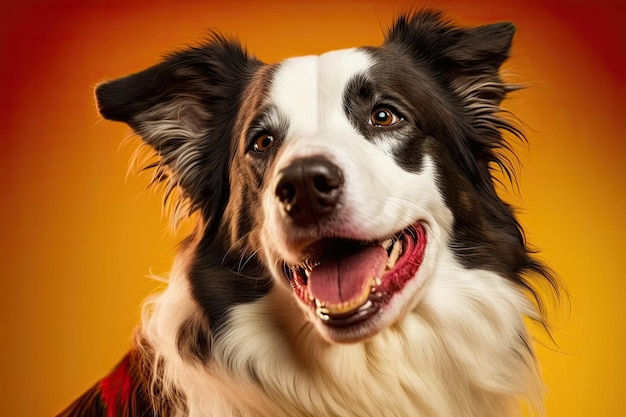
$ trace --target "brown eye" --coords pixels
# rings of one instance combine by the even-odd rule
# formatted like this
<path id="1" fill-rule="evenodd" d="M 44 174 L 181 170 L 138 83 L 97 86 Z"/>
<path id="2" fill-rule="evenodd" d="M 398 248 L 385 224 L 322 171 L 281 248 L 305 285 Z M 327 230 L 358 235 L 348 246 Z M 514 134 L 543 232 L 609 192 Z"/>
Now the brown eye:
<path id="1" fill-rule="evenodd" d="M 377 107 L 371 114 L 369 123 L 375 126 L 380 127 L 385 127 L 390 126 L 400 121 L 402 119 L 388 109 L 384 107 Z"/>
<path id="2" fill-rule="evenodd" d="M 268 133 L 264 133 L 260 135 L 259 135 L 256 140 L 253 146 L 254 150 L 257 152 L 263 152 L 272 147 L 275 141 L 274 137 Z"/>

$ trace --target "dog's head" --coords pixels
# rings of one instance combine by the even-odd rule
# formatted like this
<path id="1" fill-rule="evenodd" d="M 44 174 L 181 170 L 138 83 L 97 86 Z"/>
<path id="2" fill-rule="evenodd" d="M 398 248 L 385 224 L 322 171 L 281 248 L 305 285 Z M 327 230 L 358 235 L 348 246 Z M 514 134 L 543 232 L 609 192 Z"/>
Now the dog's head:
<path id="1" fill-rule="evenodd" d="M 467 268 L 485 268 L 525 287 L 521 272 L 541 267 L 529 257 L 520 229 L 509 207 L 496 196 L 491 173 L 492 165 L 508 166 L 499 151 L 507 146 L 501 131 L 519 134 L 516 128 L 498 116 L 500 103 L 514 87 L 504 83 L 498 73 L 509 52 L 515 27 L 507 23 L 460 29 L 444 21 L 438 13 L 424 12 L 398 18 L 382 46 L 334 51 L 318 56 L 297 57 L 269 66 L 249 56 L 238 44 L 216 35 L 209 43 L 173 54 L 163 62 L 140 73 L 99 85 L 96 93 L 100 112 L 106 118 L 128 123 L 159 155 L 158 176 L 168 170 L 171 184 L 180 188 L 192 211 L 201 213 L 204 233 L 196 261 L 200 265 L 191 276 L 195 294 L 209 314 L 213 310 L 201 299 L 222 296 L 240 284 L 228 284 L 245 265 L 255 265 L 255 276 L 272 276 L 273 284 L 292 292 L 305 313 L 325 338 L 336 343 L 363 340 L 396 323 L 416 307 L 442 256 Z M 232 303 L 255 299 L 269 288 L 263 285 L 242 292 Z M 207 277 L 207 271 L 231 266 L 228 259 L 238 263 L 233 276 Z"/>

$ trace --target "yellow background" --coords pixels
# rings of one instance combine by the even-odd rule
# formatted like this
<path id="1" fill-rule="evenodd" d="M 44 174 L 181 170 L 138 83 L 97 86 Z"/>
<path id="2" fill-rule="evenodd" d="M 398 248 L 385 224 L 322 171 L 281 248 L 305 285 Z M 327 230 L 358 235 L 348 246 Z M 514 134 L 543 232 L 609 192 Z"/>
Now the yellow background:
<path id="1" fill-rule="evenodd" d="M 382 39 L 381 26 L 385 28 L 396 14 L 412 5 L 401 1 L 272 3 L 138 1 L 4 1 L 0 7 L 0 223 L 0 337 L 0 416 L 47 416 L 55 414 L 110 369 L 127 349 L 142 299 L 160 285 L 147 277 L 148 273 L 164 274 L 168 271 L 178 238 L 167 231 L 167 221 L 162 218 L 160 196 L 143 191 L 149 178 L 132 174 L 126 180 L 127 164 L 137 142 L 120 145 L 130 131 L 124 126 L 98 119 L 91 94 L 96 82 L 143 69 L 157 61 L 162 54 L 202 38 L 210 27 L 240 38 L 263 60 L 270 63 L 285 57 L 361 45 L 378 45 Z M 626 416 L 625 259 L 624 182 L 626 178 L 624 132 L 626 94 L 624 10 L 619 1 L 438 1 L 430 0 L 429 5 L 447 9 L 459 21 L 470 25 L 510 19 L 519 27 L 511 60 L 506 67 L 514 79 L 530 86 L 505 104 L 525 121 L 531 149 L 520 148 L 522 162 L 521 193 L 506 197 L 521 208 L 520 215 L 531 241 L 567 284 L 572 297 L 569 311 L 554 319 L 557 347 L 545 341 L 538 348 L 548 387 L 548 416 Z"/>

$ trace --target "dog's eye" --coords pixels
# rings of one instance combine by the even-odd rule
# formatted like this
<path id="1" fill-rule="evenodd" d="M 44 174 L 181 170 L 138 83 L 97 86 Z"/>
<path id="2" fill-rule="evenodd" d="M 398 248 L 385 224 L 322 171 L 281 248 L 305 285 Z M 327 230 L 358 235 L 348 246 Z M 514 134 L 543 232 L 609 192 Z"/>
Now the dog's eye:
<path id="1" fill-rule="evenodd" d="M 267 150 L 272 147 L 275 141 L 274 137 L 268 133 L 261 133 L 256 139 L 253 146 L 254 151 L 259 152 L 263 152 Z"/>
<path id="2" fill-rule="evenodd" d="M 392 111 L 388 108 L 384 107 L 378 107 L 371 113 L 369 123 L 377 127 L 387 127 L 395 124 L 402 120 L 402 118 L 398 116 Z"/>

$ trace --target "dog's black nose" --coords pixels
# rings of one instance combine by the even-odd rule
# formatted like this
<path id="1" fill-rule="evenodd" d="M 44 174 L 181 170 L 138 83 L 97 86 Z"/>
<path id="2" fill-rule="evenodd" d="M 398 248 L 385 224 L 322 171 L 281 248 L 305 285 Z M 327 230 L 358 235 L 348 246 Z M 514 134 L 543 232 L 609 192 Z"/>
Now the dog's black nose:
<path id="1" fill-rule="evenodd" d="M 341 194 L 344 181 L 342 171 L 333 163 L 322 157 L 309 157 L 296 160 L 279 172 L 279 180 L 275 192 L 285 213 L 297 224 L 303 226 L 314 224 L 334 210 Z"/>

